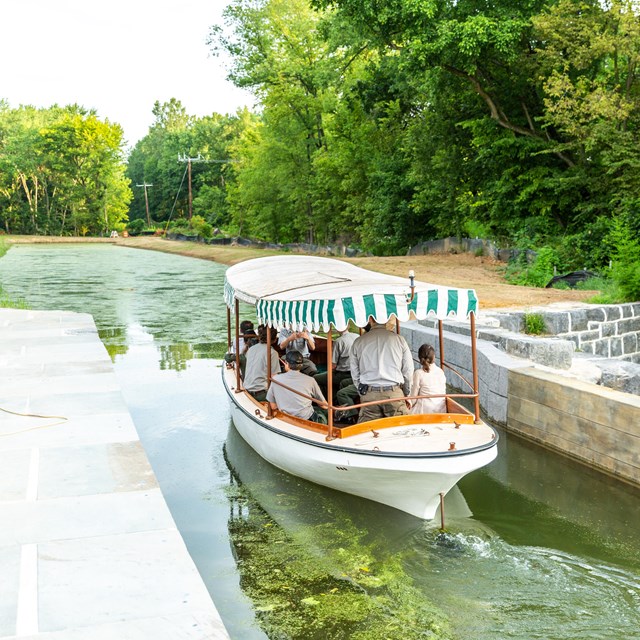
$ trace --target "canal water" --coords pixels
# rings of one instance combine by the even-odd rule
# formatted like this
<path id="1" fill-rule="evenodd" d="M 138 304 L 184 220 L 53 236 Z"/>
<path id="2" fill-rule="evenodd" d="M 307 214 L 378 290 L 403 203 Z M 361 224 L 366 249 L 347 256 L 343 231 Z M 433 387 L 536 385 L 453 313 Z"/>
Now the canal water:
<path id="1" fill-rule="evenodd" d="M 635 490 L 518 439 L 502 433 L 499 456 L 490 466 L 466 477 L 446 499 L 447 534 L 441 535 L 436 524 L 423 522 L 389 508 L 312 485 L 274 469 L 256 456 L 233 429 L 220 377 L 220 359 L 226 340 L 225 309 L 221 299 L 225 267 L 211 262 L 120 247 L 81 245 L 16 245 L 0 261 L 0 282 L 10 296 L 25 299 L 31 308 L 72 310 L 92 314 L 112 360 L 129 408 L 164 495 L 191 554 L 233 639 L 316 638 L 452 637 L 465 640 L 526 639 L 640 639 L 640 494 Z M 346 583 L 353 586 L 353 601 L 336 601 L 331 630 L 320 625 L 324 603 Z M 423 614 L 431 617 L 433 636 L 417 627 Z M 383 613 L 362 602 L 363 596 L 384 603 Z M 322 587 L 310 580 L 323 568 Z M 392 631 L 399 621 L 407 625 L 404 634 Z M 378 628 L 368 628 L 366 620 L 380 619 Z M 352 620 L 363 611 L 359 628 Z"/>

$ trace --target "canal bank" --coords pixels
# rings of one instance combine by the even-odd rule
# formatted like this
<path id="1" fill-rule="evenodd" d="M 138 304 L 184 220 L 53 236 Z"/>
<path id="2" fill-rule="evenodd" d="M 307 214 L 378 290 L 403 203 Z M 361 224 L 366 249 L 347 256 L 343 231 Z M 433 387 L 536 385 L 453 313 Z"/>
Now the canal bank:
<path id="1" fill-rule="evenodd" d="M 565 340 L 543 339 L 510 333 L 506 339 L 497 329 L 484 326 L 479 318 L 478 341 L 479 393 L 481 406 L 486 417 L 507 430 L 629 484 L 640 488 L 640 396 L 610 388 L 594 383 L 602 376 L 595 361 L 573 356 L 573 345 Z M 446 322 L 443 343 L 445 360 L 468 380 L 472 379 L 472 364 L 467 330 L 460 323 Z M 421 343 L 428 342 L 438 346 L 438 333 L 435 321 L 407 322 L 401 329 L 415 355 Z M 460 387 L 460 378 L 447 370 L 447 383 L 456 388 Z M 523 357 L 515 357 L 510 353 L 519 353 Z"/>
<path id="2" fill-rule="evenodd" d="M 0 638 L 99 639 L 224 639 L 229 637 L 169 511 L 123 398 L 109 357 L 90 315 L 59 311 L 31 311 L 0 309 L 0 552 L 3 579 L 0 583 Z"/>

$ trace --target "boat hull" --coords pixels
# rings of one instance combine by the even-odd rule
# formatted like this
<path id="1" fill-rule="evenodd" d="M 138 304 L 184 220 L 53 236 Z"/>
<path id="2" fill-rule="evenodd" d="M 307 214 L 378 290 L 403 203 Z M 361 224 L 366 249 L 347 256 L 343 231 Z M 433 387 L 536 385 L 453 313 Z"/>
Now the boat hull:
<path id="1" fill-rule="evenodd" d="M 260 456 L 275 466 L 291 474 L 321 485 L 388 505 L 422 519 L 432 520 L 440 503 L 441 494 L 445 494 L 466 474 L 490 463 L 497 455 L 496 443 L 480 449 L 454 454 L 397 455 L 356 450 L 347 446 L 329 446 L 282 431 L 273 426 L 261 415 L 252 414 L 228 388 L 232 417 L 238 433 Z"/>

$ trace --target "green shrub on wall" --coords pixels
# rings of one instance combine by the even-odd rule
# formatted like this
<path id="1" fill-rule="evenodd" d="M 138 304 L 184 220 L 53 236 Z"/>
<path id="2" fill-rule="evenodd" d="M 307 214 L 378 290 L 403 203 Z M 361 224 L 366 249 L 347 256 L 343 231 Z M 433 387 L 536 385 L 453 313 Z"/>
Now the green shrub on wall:
<path id="1" fill-rule="evenodd" d="M 611 270 L 611 276 L 622 296 L 622 301 L 627 302 L 640 301 L 640 239 L 628 223 L 617 220 L 611 235 L 615 249 Z"/>
<path id="2" fill-rule="evenodd" d="M 546 328 L 543 316 L 538 313 L 525 313 L 523 317 L 524 329 L 524 333 L 531 335 L 540 335 L 544 333 Z"/>

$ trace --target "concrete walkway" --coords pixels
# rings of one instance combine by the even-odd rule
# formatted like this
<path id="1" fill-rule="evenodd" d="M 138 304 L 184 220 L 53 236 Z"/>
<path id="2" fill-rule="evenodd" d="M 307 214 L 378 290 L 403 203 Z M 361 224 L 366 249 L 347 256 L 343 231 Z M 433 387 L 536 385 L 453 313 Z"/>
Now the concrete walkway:
<path id="1" fill-rule="evenodd" d="M 168 510 L 123 399 L 108 354 L 99 339 L 92 317 L 86 314 L 0 309 L 0 638 L 32 638 L 56 640 L 130 640 L 225 639 L 229 637 Z"/>

